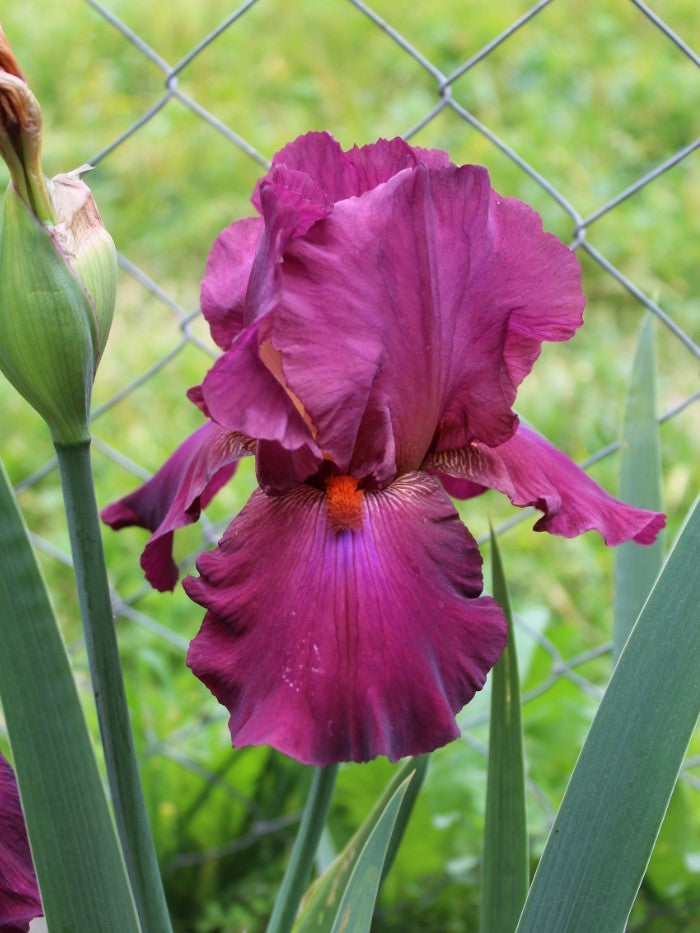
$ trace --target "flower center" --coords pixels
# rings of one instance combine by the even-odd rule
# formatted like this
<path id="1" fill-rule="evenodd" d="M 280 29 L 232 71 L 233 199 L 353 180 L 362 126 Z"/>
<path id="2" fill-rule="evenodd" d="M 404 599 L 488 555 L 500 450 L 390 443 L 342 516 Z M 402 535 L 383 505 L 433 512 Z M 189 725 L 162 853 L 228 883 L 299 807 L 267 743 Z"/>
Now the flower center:
<path id="1" fill-rule="evenodd" d="M 358 480 L 348 475 L 330 476 L 326 481 L 326 504 L 329 526 L 335 533 L 347 530 L 356 531 L 361 528 L 363 520 L 363 503 L 364 491 L 358 488 Z"/>

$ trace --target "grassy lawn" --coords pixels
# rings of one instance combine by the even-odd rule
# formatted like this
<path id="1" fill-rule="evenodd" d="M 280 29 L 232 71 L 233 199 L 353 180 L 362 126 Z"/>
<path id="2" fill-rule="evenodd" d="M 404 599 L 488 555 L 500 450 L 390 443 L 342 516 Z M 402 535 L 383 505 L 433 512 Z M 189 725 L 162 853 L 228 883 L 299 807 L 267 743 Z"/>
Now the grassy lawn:
<path id="1" fill-rule="evenodd" d="M 145 471 L 152 472 L 201 419 L 183 395 L 211 366 L 213 346 L 201 318 L 194 317 L 184 334 L 181 316 L 195 313 L 206 256 L 221 227 L 253 212 L 248 199 L 262 166 L 186 103 L 194 101 L 267 160 L 284 142 L 309 129 L 329 129 L 345 145 L 408 133 L 439 102 L 436 79 L 347 0 L 261 0 L 181 70 L 175 96 L 145 125 L 101 159 L 88 180 L 120 252 L 158 286 L 159 295 L 122 269 L 114 329 L 95 385 L 95 407 L 107 406 L 94 423 L 98 496 L 101 506 L 130 490 Z M 146 535 L 134 529 L 104 535 L 112 582 L 131 611 L 118 622 L 129 696 L 158 850 L 178 931 L 209 933 L 263 929 L 310 779 L 303 767 L 265 748 L 231 751 L 224 712 L 185 668 L 183 645 L 197 632 L 202 614 L 179 589 L 171 596 L 149 591 L 137 562 Z M 594 0 L 558 0 L 452 84 L 452 97 L 544 177 L 584 219 L 697 136 L 700 85 L 694 65 L 633 6 Z M 165 95 L 164 72 L 86 2 L 46 3 L 8 4 L 1 21 L 45 113 L 45 172 L 66 171 L 95 158 Z M 382 893 L 376 931 L 460 931 L 477 929 L 487 726 L 479 721 L 489 699 L 481 695 L 464 712 L 465 739 L 437 752 L 399 859 Z M 547 346 L 518 397 L 518 411 L 576 460 L 584 458 L 617 438 L 642 305 L 582 249 L 587 324 L 569 344 Z M 536 632 L 568 660 L 611 640 L 612 556 L 595 533 L 572 541 L 532 534 L 532 518 L 502 536 L 502 546 L 515 610 L 521 621 L 524 690 L 543 684 L 551 674 L 552 656 L 531 637 Z M 700 234 L 700 179 L 697 152 L 589 226 L 586 239 L 697 341 L 699 335 L 697 242 Z M 589 691 L 563 677 L 525 707 L 526 750 L 532 783 L 529 807 L 534 865 L 611 667 L 607 653 L 575 669 L 592 685 Z M 374 0 L 373 9 L 447 76 L 527 10 L 524 2 Z M 684 931 L 700 894 L 698 855 L 690 829 L 699 819 L 700 793 L 686 782 L 676 796 L 632 920 L 632 930 Z M 575 223 L 560 203 L 450 106 L 410 138 L 417 145 L 447 149 L 454 162 L 484 163 L 500 193 L 530 201 L 543 215 L 545 227 L 571 243 Z M 108 8 L 172 67 L 232 12 L 227 0 L 147 2 L 106 0 Z M 663 491 L 671 543 L 697 490 L 700 437 L 697 404 L 662 425 Z M 52 458 L 51 444 L 41 422 L 2 380 L 0 454 L 18 485 Z M 334 843 L 342 843 L 364 815 L 392 770 L 386 761 L 342 768 L 330 826 Z M 63 554 L 69 551 L 56 472 L 19 487 L 30 530 Z M 667 412 L 697 389 L 697 367 L 676 336 L 657 324 L 659 413 Z M 210 508 L 208 525 L 182 531 L 175 554 L 191 568 L 196 552 L 211 544 L 256 485 L 248 462 Z M 88 679 L 70 571 L 44 550 L 42 560 L 80 681 Z M 491 492 L 459 507 L 476 536 L 517 513 L 503 497 Z M 695 0 L 658 0 L 656 11 L 686 40 L 698 35 L 700 16 Z M 614 455 L 593 467 L 594 478 L 615 492 L 617 465 Z M 111 400 L 154 368 L 154 372 L 114 405 Z"/>

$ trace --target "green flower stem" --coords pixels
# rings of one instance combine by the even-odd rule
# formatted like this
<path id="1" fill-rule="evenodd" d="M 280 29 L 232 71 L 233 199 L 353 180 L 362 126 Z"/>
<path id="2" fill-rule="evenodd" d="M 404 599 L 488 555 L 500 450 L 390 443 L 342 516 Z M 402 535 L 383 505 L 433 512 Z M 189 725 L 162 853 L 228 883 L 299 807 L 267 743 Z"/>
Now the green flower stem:
<path id="1" fill-rule="evenodd" d="M 291 930 L 303 895 L 309 880 L 314 858 L 322 832 L 324 828 L 337 775 L 338 764 L 315 769 L 315 771 L 304 813 L 282 884 L 278 893 L 266 933 L 287 933 Z"/>
<path id="2" fill-rule="evenodd" d="M 171 926 L 146 812 L 138 771 L 119 656 L 95 497 L 89 443 L 76 446 L 56 446 L 68 523 L 81 612 L 93 689 L 99 720 L 103 748 L 117 825 L 122 844 L 126 864 L 143 930 L 149 933 L 169 933 Z"/>

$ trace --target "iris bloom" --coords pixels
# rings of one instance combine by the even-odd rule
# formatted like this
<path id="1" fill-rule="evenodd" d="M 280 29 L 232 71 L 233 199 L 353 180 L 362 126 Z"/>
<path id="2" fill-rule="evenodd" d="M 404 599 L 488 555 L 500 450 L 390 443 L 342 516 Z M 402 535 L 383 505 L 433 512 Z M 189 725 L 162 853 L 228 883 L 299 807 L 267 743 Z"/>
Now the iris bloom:
<path id="1" fill-rule="evenodd" d="M 15 777 L 10 765 L 0 752 L 0 930 L 9 933 L 26 933 L 31 920 L 43 913 Z"/>
<path id="2" fill-rule="evenodd" d="M 501 607 L 482 592 L 481 559 L 474 539 L 462 523 L 447 493 L 467 498 L 489 487 L 502 491 L 518 506 L 534 505 L 545 513 L 534 527 L 569 537 L 596 528 L 611 546 L 627 540 L 651 543 L 664 517 L 630 507 L 612 498 L 544 438 L 520 424 L 512 409 L 518 385 L 531 369 L 544 340 L 568 340 L 583 320 L 578 261 L 525 204 L 496 194 L 483 167 L 454 166 L 443 152 L 417 149 L 396 138 L 344 152 L 329 134 L 310 133 L 282 148 L 252 196 L 259 216 L 235 222 L 221 233 L 211 252 L 202 289 L 202 308 L 222 355 L 190 397 L 208 418 L 147 484 L 105 510 L 103 518 L 115 528 L 137 524 L 153 532 L 141 560 L 148 579 L 158 589 L 173 589 L 178 573 L 172 558 L 172 531 L 192 521 L 231 474 L 239 457 L 255 453 L 259 486 L 213 552 L 202 554 L 184 589 L 207 613 L 187 657 L 193 671 L 228 709 L 234 746 L 266 743 L 308 764 L 407 756 L 432 750 L 459 735 L 454 716 L 483 685 L 507 638 Z"/>

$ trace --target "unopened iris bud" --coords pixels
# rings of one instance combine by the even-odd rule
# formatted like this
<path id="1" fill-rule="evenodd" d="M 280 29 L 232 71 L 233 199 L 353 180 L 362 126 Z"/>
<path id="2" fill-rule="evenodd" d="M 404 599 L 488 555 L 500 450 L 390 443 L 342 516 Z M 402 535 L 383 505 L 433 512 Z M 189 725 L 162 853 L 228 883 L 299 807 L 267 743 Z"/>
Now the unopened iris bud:
<path id="1" fill-rule="evenodd" d="M 11 182 L 5 196 L 0 231 L 0 370 L 47 422 L 55 442 L 67 446 L 89 441 L 89 412 L 93 378 L 110 329 L 116 294 L 117 263 L 114 244 L 104 227 L 89 188 L 80 180 L 80 170 L 45 181 L 40 167 L 41 113 L 38 103 L 28 87 L 6 39 L 0 29 L 0 152 L 10 171 Z"/>

